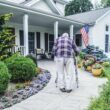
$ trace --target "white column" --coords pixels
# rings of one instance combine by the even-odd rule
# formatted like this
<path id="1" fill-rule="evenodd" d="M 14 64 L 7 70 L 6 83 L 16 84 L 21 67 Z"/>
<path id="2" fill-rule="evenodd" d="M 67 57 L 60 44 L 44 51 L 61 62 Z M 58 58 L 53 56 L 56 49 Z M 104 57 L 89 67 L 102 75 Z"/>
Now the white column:
<path id="1" fill-rule="evenodd" d="M 57 20 L 54 24 L 54 35 L 55 39 L 58 38 L 58 22 Z"/>
<path id="2" fill-rule="evenodd" d="M 40 42 L 41 40 L 40 45 L 41 49 L 45 50 L 45 41 L 44 36 L 44 32 L 41 32 L 40 40 L 41 38 Z"/>
<path id="3" fill-rule="evenodd" d="M 70 38 L 73 39 L 74 35 L 74 26 L 72 25 L 70 25 Z"/>
<path id="4" fill-rule="evenodd" d="M 28 15 L 26 13 L 23 17 L 23 24 L 24 36 L 24 47 L 25 45 L 24 54 L 25 56 L 28 55 L 29 51 L 28 42 Z"/>

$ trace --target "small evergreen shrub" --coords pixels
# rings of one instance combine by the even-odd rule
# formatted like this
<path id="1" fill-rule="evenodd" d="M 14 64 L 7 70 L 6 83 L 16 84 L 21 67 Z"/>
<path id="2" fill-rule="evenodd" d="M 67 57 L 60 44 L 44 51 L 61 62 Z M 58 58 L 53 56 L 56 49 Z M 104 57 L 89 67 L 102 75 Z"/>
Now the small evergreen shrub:
<path id="1" fill-rule="evenodd" d="M 16 58 L 20 56 L 21 56 L 19 52 L 18 52 L 14 54 L 10 57 L 4 60 L 4 62 L 7 64 L 5 65 L 9 65 L 11 62 L 12 61 Z"/>
<path id="2" fill-rule="evenodd" d="M 13 82 L 22 82 L 30 80 L 35 76 L 36 72 L 36 66 L 33 61 L 29 58 L 27 58 L 23 56 L 18 56 L 15 58 L 16 57 L 10 58 L 12 60 L 9 62 L 7 62 L 8 70 L 9 68 L 9 73 L 12 75 L 11 80 Z"/>
<path id="3" fill-rule="evenodd" d="M 8 73 L 8 69 L 6 65 L 2 62 L 0 62 L 0 94 L 4 93 L 8 86 L 8 85 L 10 78 L 10 74 Z"/>
<path id="4" fill-rule="evenodd" d="M 37 57 L 34 56 L 30 54 L 25 57 L 32 59 L 33 61 L 36 65 L 37 67 Z"/>

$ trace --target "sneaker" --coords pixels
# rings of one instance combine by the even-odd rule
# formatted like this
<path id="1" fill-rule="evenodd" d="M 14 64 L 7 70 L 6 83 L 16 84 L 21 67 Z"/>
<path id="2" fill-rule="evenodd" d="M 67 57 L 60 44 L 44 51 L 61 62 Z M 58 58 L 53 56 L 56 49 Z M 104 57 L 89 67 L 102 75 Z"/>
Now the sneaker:
<path id="1" fill-rule="evenodd" d="M 71 93 L 72 91 L 72 89 L 68 90 L 66 90 L 67 93 Z"/>
<path id="2" fill-rule="evenodd" d="M 66 92 L 66 89 L 65 88 L 61 88 L 60 91 L 62 92 Z"/>

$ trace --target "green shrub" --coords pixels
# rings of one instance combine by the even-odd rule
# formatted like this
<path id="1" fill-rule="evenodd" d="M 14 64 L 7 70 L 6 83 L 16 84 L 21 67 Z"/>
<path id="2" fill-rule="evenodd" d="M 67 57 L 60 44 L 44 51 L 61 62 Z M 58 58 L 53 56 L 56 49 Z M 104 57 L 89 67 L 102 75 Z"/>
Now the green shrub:
<path id="1" fill-rule="evenodd" d="M 83 52 L 80 52 L 79 55 L 80 58 L 83 59 L 84 59 L 85 55 L 87 54 Z"/>
<path id="2" fill-rule="evenodd" d="M 106 77 L 110 78 L 110 67 L 105 67 L 104 66 L 103 71 L 104 76 L 106 76 Z"/>
<path id="3" fill-rule="evenodd" d="M 103 66 L 106 67 L 110 67 L 110 62 L 103 62 Z"/>
<path id="4" fill-rule="evenodd" d="M 5 92 L 6 88 L 7 89 L 10 78 L 10 74 L 8 73 L 8 69 L 4 63 L 2 62 L 0 62 L 0 94 Z"/>
<path id="5" fill-rule="evenodd" d="M 16 58 L 20 56 L 21 56 L 19 52 L 18 52 L 14 54 L 10 57 L 4 60 L 5 63 L 8 64 L 12 62 L 10 61 L 12 61 Z"/>
<path id="6" fill-rule="evenodd" d="M 15 57 L 13 58 L 9 58 L 12 59 L 11 61 L 10 60 L 6 61 L 9 71 L 10 74 L 12 75 L 11 80 L 13 82 L 21 82 L 30 80 L 35 76 L 36 72 L 36 66 L 33 61 L 29 58 L 28 58 L 21 56 L 16 56 L 16 59 Z M 8 61 L 9 61 L 10 61 L 9 63 Z"/>
<path id="7" fill-rule="evenodd" d="M 36 65 L 37 67 L 37 57 L 30 54 L 25 57 L 32 59 L 33 61 Z"/>
<path id="8" fill-rule="evenodd" d="M 100 97 L 97 98 L 92 100 L 91 104 L 90 105 L 87 110 L 110 110 L 110 81 L 108 81 L 106 85 L 103 86 L 103 90 L 100 94 Z"/>

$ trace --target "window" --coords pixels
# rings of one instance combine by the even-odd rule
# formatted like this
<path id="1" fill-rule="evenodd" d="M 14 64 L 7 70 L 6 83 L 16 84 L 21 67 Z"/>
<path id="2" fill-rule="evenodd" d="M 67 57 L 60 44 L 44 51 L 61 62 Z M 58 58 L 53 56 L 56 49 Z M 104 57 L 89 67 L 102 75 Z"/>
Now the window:
<path id="1" fill-rule="evenodd" d="M 77 34 L 75 38 L 76 45 L 78 46 L 82 46 L 82 39 L 81 34 Z"/>
<path id="2" fill-rule="evenodd" d="M 52 34 L 45 33 L 45 51 L 50 52 L 51 52 L 54 44 L 54 35 Z"/>
<path id="3" fill-rule="evenodd" d="M 19 32 L 20 40 L 20 46 L 24 46 L 24 33 L 21 29 Z"/>
<path id="4" fill-rule="evenodd" d="M 34 48 L 35 45 L 33 44 L 35 44 L 34 39 L 34 32 L 29 32 L 28 40 L 29 46 L 29 53 L 34 53 L 35 46 Z"/>
<path id="5" fill-rule="evenodd" d="M 54 35 L 53 34 L 49 34 L 49 52 L 51 52 L 54 44 Z"/>
<path id="6" fill-rule="evenodd" d="M 105 36 L 105 52 L 109 52 L 109 35 L 107 33 Z"/>
<path id="7" fill-rule="evenodd" d="M 106 26 L 106 30 L 108 33 L 109 29 L 109 26 L 107 24 Z"/>
<path id="8" fill-rule="evenodd" d="M 36 35 L 37 44 L 37 48 L 40 48 L 40 32 L 37 32 Z"/>

